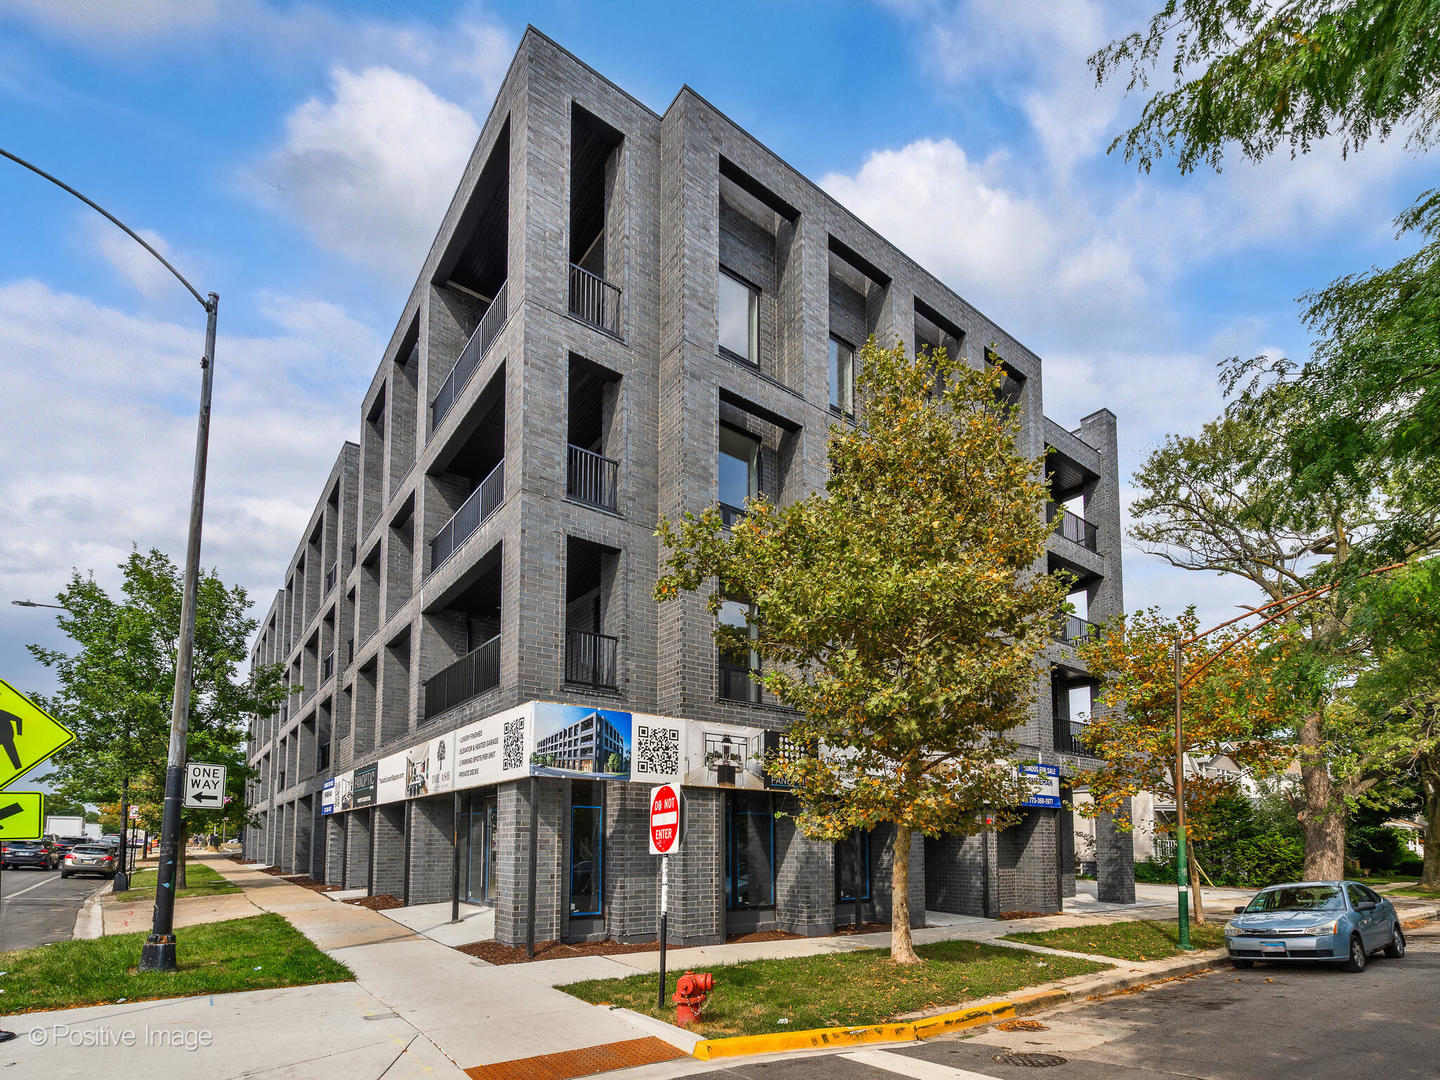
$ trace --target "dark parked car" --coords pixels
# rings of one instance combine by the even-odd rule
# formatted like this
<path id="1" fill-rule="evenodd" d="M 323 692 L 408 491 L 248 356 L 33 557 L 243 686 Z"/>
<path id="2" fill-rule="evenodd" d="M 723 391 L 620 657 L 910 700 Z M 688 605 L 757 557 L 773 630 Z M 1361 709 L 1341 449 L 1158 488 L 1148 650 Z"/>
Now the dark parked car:
<path id="1" fill-rule="evenodd" d="M 78 845 L 90 843 L 87 837 L 65 836 L 60 836 L 55 838 L 53 842 L 58 854 L 61 858 L 68 852 Z"/>
<path id="2" fill-rule="evenodd" d="M 24 867 L 33 867 L 45 870 L 55 869 L 59 862 L 60 856 L 54 845 L 49 840 L 12 840 L 4 843 L 0 848 L 0 864 L 6 869 Z"/>
<path id="3" fill-rule="evenodd" d="M 75 874 L 87 873 L 98 874 L 107 878 L 114 878 L 118 866 L 114 848 L 110 845 L 95 843 L 77 845 L 64 856 L 61 872 L 61 878 L 67 878 Z"/>
<path id="4" fill-rule="evenodd" d="M 1262 890 L 1244 907 L 1235 907 L 1235 916 L 1225 928 L 1227 950 L 1235 968 L 1249 968 L 1255 960 L 1302 960 L 1342 963 L 1349 972 L 1363 971 L 1370 955 L 1381 950 L 1390 958 L 1403 958 L 1406 944 L 1398 915 L 1392 903 L 1362 884 L 1351 881 L 1286 883 Z"/>

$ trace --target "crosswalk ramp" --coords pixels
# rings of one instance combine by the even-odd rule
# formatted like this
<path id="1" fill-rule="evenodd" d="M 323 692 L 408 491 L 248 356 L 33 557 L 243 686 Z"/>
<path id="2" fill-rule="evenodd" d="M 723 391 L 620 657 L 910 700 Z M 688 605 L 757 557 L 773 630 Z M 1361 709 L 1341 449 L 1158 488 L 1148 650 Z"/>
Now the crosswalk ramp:
<path id="1" fill-rule="evenodd" d="M 841 1055 L 859 1064 L 919 1080 L 1000 1080 L 992 1075 L 954 1067 L 916 1057 L 880 1050 L 858 1050 Z"/>

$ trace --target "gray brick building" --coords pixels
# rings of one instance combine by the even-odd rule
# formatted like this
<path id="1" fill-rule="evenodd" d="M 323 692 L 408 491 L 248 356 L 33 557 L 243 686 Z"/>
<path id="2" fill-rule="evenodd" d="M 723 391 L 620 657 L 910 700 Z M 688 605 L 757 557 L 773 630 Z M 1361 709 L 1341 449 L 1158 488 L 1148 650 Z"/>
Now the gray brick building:
<path id="1" fill-rule="evenodd" d="M 659 861 L 646 852 L 649 784 L 667 779 L 684 785 L 686 842 L 671 864 L 671 932 L 678 943 L 712 942 L 753 928 L 824 934 L 839 920 L 887 918 L 890 882 L 885 828 L 832 847 L 799 836 L 761 765 L 790 718 L 745 676 L 746 658 L 716 655 L 712 618 L 698 596 L 658 607 L 650 596 L 659 561 L 655 521 L 719 504 L 728 515 L 757 492 L 785 504 L 824 484 L 827 427 L 851 407 L 852 350 L 868 337 L 950 347 L 976 363 L 1002 363 L 1024 420 L 1023 451 L 1046 458 L 1058 520 L 1047 563 L 1077 576 L 1076 610 L 1045 657 L 1041 700 L 1017 736 L 1026 756 L 1071 775 L 1078 759 L 1073 730 L 1091 680 L 1074 657 L 1074 639 L 1122 607 L 1115 417 L 1102 409 L 1071 432 L 1043 417 L 1042 361 L 687 87 L 659 116 L 532 28 L 526 33 L 362 404 L 359 441 L 343 446 L 257 639 L 252 662 L 286 664 L 293 691 L 277 714 L 254 720 L 250 802 L 261 824 L 247 833 L 246 855 L 327 881 L 420 903 L 450 899 L 456 845 L 461 899 L 495 905 L 498 940 L 523 942 L 532 913 L 536 940 L 654 937 Z M 1067 810 L 1036 807 L 1012 828 L 967 839 L 917 839 L 911 851 L 914 912 L 1054 911 L 1074 888 L 1073 838 Z M 1128 838 L 1105 820 L 1098 829 L 1101 897 L 1133 895 Z"/>

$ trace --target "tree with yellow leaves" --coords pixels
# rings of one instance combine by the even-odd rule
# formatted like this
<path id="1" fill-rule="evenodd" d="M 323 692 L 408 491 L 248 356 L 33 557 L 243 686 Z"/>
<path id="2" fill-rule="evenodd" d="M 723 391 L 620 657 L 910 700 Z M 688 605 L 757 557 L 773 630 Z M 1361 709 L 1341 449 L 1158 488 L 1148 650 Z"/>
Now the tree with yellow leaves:
<path id="1" fill-rule="evenodd" d="M 664 603 L 687 591 L 709 590 L 709 609 L 718 615 L 722 593 L 748 600 L 747 626 L 716 625 L 720 649 L 757 653 L 762 663 L 751 676 L 798 715 L 788 736 L 809 752 L 766 763 L 797 795 L 797 826 L 810 839 L 832 841 L 891 822 L 892 910 L 891 958 L 898 963 L 918 963 L 910 936 L 909 859 L 913 833 L 965 835 L 982 831 L 984 807 L 996 808 L 1002 826 L 1024 794 L 1006 733 L 1024 721 L 1037 692 L 1036 658 L 1049 640 L 1067 589 L 1060 580 L 1034 570 L 1049 537 L 1041 463 L 1017 452 L 1018 415 L 999 398 L 1000 368 L 977 369 L 941 350 L 908 357 L 902 345 L 882 350 L 872 341 L 861 350 L 857 425 L 835 424 L 829 434 L 831 474 L 825 490 L 779 508 L 763 498 L 749 500 L 746 514 L 727 531 L 716 508 L 659 525 L 658 534 L 670 552 L 654 593 Z"/>

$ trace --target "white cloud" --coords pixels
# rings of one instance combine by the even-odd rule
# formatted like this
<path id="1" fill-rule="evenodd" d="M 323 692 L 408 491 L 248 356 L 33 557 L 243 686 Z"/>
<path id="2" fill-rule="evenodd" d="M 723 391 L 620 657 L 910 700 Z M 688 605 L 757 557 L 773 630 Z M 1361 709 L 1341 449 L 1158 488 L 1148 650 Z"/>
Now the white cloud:
<path id="1" fill-rule="evenodd" d="M 454 191 L 478 134 L 478 125 L 465 109 L 438 96 L 419 80 L 384 66 L 356 72 L 339 66 L 332 72 L 329 96 L 304 102 L 286 118 L 284 144 L 257 166 L 249 186 L 257 196 L 289 213 L 320 245 L 388 275 L 413 275 Z"/>
<path id="2" fill-rule="evenodd" d="M 87 242 L 134 288 L 147 299 L 155 301 L 172 295 L 172 291 L 182 287 L 165 267 L 131 238 L 111 223 L 86 211 L 83 219 Z M 136 229 L 137 233 L 158 252 L 174 265 L 189 261 L 177 257 L 164 237 L 152 230 Z M 195 272 L 195 267 L 188 266 L 180 271 L 187 274 Z"/>
<path id="3" fill-rule="evenodd" d="M 16 15 L 54 36 L 93 46 L 113 48 L 138 42 L 217 28 L 222 7 L 218 0 L 66 0 L 62 4 L 49 0 L 0 0 L 0 13 Z M 247 0 L 227 0 L 235 12 L 251 6 Z"/>

